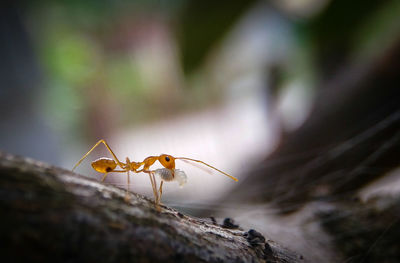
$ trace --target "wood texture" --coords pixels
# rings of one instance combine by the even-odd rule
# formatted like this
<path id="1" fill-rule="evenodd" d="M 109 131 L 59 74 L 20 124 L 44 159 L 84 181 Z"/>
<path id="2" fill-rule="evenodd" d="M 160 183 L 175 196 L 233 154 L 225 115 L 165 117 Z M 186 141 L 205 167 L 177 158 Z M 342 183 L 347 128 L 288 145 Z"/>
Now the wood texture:
<path id="1" fill-rule="evenodd" d="M 282 247 L 270 240 L 266 240 L 261 234 L 254 230 L 245 231 L 232 224 L 220 226 L 211 220 L 194 218 L 162 205 L 160 212 L 156 210 L 152 201 L 145 197 L 130 192 L 130 201 L 125 201 L 125 191 L 113 186 L 109 186 L 74 173 L 33 160 L 0 153 L 0 174 L 1 252 L 4 262 L 111 262 L 280 262 L 304 262 L 303 257 Z"/>

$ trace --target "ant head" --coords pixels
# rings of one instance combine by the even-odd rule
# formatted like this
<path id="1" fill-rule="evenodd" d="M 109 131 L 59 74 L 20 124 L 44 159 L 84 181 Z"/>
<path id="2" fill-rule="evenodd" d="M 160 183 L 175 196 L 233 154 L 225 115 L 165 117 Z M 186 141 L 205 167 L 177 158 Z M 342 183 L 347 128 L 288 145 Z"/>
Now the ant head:
<path id="1" fill-rule="evenodd" d="M 175 158 L 173 156 L 165 154 L 163 154 L 158 157 L 159 162 L 166 168 L 169 169 L 174 169 L 175 167 Z"/>
<path id="2" fill-rule="evenodd" d="M 91 164 L 94 170 L 101 173 L 106 173 L 111 172 L 117 167 L 117 163 L 113 159 L 102 157 L 92 162 L 92 164 Z"/>

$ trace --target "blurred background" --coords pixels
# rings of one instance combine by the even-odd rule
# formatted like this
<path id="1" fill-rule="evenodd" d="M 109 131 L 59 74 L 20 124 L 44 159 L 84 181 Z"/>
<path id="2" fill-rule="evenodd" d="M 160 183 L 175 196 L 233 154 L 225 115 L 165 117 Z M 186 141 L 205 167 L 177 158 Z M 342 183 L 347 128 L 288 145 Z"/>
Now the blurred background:
<path id="1" fill-rule="evenodd" d="M 257 226 L 264 234 L 284 243 L 296 237 L 299 243 L 286 246 L 302 251 L 319 250 L 308 257 L 316 261 L 326 256 L 333 259 L 352 257 L 353 249 L 336 254 L 330 248 L 333 241 L 321 234 L 304 236 L 318 228 L 314 223 L 333 213 L 332 205 L 352 200 L 365 201 L 378 192 L 397 196 L 399 187 L 400 121 L 400 1 L 303 0 L 197 1 L 188 0 L 167 1 L 41 1 L 22 1 L 2 5 L 0 12 L 0 114 L 0 150 L 33 158 L 69 169 L 100 139 L 105 139 L 119 158 L 140 161 L 149 156 L 164 153 L 202 160 L 240 179 L 238 184 L 223 175 L 181 163 L 176 165 L 188 175 L 188 183 L 181 189 L 175 182 L 164 185 L 164 203 L 198 216 L 229 215 L 237 219 L 243 226 Z M 101 144 L 78 168 L 79 173 L 95 178 L 102 178 L 91 169 L 90 162 L 97 158 L 110 155 Z M 130 190 L 151 196 L 151 186 L 146 175 L 134 174 Z M 125 187 L 126 175 L 109 175 L 107 182 Z M 383 225 L 398 226 L 398 213 Z M 383 231 L 378 230 L 371 237 L 373 244 Z M 339 250 L 341 239 L 333 238 Z"/>

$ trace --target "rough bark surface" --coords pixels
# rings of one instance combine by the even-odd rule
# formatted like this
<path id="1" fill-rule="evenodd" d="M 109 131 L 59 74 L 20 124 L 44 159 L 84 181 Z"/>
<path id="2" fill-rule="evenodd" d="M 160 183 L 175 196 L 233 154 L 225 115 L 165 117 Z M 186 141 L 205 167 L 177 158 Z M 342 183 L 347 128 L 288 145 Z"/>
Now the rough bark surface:
<path id="1" fill-rule="evenodd" d="M 129 201 L 124 200 L 125 191 L 73 173 L 69 171 L 55 167 L 30 159 L 17 157 L 0 152 L 0 204 L 1 222 L 0 226 L 1 244 L 1 257 L 8 262 L 40 262 L 169 262 L 304 262 L 303 257 L 282 247 L 270 240 L 266 241 L 264 237 L 255 230 L 244 231 L 233 224 L 221 226 L 213 222 L 184 215 L 163 205 L 160 212 L 156 210 L 152 201 L 142 196 L 132 193 Z"/>
<path id="2" fill-rule="evenodd" d="M 400 253 L 398 241 L 400 237 L 400 197 L 380 196 L 372 199 L 365 203 L 356 200 L 352 202 L 337 204 L 331 210 L 318 213 L 322 228 L 332 237 L 333 244 L 338 254 L 342 257 L 344 262 L 362 262 L 366 263 L 373 262 L 383 262 L 390 263 L 399 262 L 400 257 Z"/>

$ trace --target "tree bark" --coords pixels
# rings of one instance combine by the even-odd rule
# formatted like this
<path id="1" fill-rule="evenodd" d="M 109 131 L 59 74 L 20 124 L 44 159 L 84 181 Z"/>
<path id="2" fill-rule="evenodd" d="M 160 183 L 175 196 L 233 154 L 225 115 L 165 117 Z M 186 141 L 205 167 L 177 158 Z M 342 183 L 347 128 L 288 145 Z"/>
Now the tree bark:
<path id="1" fill-rule="evenodd" d="M 366 263 L 373 262 L 383 262 L 390 263 L 399 262 L 400 254 L 398 241 L 400 237 L 400 196 L 395 197 L 389 196 L 377 196 L 366 202 L 361 202 L 357 199 L 352 202 L 334 204 L 331 209 L 319 212 L 318 216 L 323 230 L 327 232 L 332 238 L 333 244 L 337 254 L 342 257 L 343 261 L 350 262 L 362 262 Z"/>
<path id="2" fill-rule="evenodd" d="M 125 191 L 117 187 L 106 185 L 92 179 L 30 159 L 18 157 L 0 152 L 0 200 L 1 222 L 0 226 L 1 242 L 1 256 L 5 262 L 101 262 L 271 262 L 304 262 L 303 257 L 282 247 L 270 240 L 266 242 L 264 237 L 255 230 L 244 231 L 233 224 L 218 225 L 210 220 L 194 218 L 162 205 L 159 212 L 148 198 L 130 192 L 130 201 L 125 200 Z"/>

